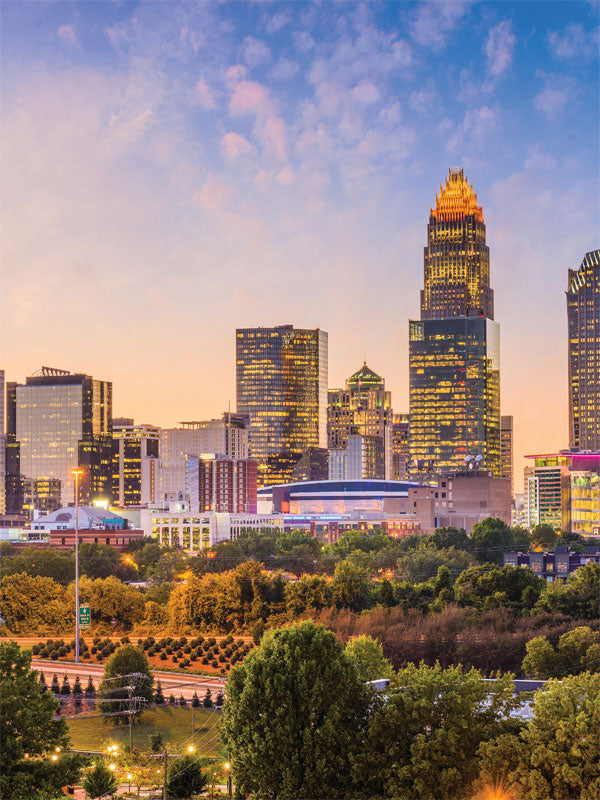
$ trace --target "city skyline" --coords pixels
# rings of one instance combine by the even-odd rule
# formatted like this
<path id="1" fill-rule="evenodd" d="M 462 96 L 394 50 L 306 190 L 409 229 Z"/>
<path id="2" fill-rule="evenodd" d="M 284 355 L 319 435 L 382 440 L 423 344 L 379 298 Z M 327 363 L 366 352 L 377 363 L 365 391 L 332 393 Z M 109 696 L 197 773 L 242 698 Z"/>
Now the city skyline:
<path id="1" fill-rule="evenodd" d="M 249 6 L 171 5 L 168 17 L 159 5 L 4 4 L 2 44 L 5 174 L 4 297 L 3 360 L 7 380 L 21 382 L 43 364 L 91 374 L 114 384 L 114 414 L 161 426 L 217 416 L 235 399 L 235 328 L 255 325 L 321 328 L 329 333 L 329 387 L 341 385 L 363 357 L 386 381 L 396 413 L 408 410 L 408 320 L 418 315 L 425 220 L 450 166 L 463 165 L 484 207 L 498 321 L 502 323 L 502 413 L 514 416 L 516 489 L 520 489 L 524 454 L 568 447 L 566 276 L 597 245 L 597 8 L 583 3 L 528 4 L 445 4 L 433 13 L 431 4 L 324 6 L 280 4 Z"/>

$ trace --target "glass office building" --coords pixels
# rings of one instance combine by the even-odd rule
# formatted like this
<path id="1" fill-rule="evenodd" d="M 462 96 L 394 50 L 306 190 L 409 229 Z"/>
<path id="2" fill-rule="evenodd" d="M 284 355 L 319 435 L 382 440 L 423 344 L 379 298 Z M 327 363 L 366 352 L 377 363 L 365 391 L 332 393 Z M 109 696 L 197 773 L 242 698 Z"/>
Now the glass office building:
<path id="1" fill-rule="evenodd" d="M 110 500 L 112 484 L 112 383 L 98 380 L 84 374 L 71 374 L 62 370 L 43 368 L 40 373 L 27 378 L 25 384 L 7 383 L 7 431 L 13 453 L 11 462 L 12 480 L 10 486 L 13 491 L 23 491 L 24 482 L 53 479 L 61 482 L 61 502 L 63 506 L 74 502 L 74 480 L 71 472 L 74 467 L 82 467 L 80 502 L 86 505 L 97 499 Z"/>
<path id="2" fill-rule="evenodd" d="M 139 507 L 154 502 L 157 496 L 157 471 L 160 429 L 156 426 L 140 424 L 135 425 L 133 420 L 113 420 L 113 447 L 112 464 L 113 468 L 112 491 L 112 502 L 119 507 Z"/>
<path id="3" fill-rule="evenodd" d="M 579 270 L 569 270 L 567 301 L 569 348 L 569 424 L 571 449 L 600 451 L 600 249 L 586 253 Z"/>
<path id="4" fill-rule="evenodd" d="M 441 473 L 465 470 L 465 463 L 500 476 L 500 360 L 499 327 L 493 320 L 493 292 L 489 285 L 490 267 L 482 209 L 477 204 L 477 197 L 461 169 L 453 169 L 436 198 L 436 207 L 431 209 L 428 227 L 428 241 L 424 251 L 424 288 L 421 294 L 421 319 L 409 322 L 410 417 L 410 475 L 425 478 Z"/>
<path id="5" fill-rule="evenodd" d="M 294 468 L 305 452 L 312 447 L 327 448 L 327 436 L 328 334 L 320 330 L 295 329 L 290 325 L 269 328 L 249 328 L 236 330 L 236 380 L 237 412 L 249 418 L 249 445 L 250 457 L 258 462 L 258 485 L 263 486 L 291 481 Z"/>

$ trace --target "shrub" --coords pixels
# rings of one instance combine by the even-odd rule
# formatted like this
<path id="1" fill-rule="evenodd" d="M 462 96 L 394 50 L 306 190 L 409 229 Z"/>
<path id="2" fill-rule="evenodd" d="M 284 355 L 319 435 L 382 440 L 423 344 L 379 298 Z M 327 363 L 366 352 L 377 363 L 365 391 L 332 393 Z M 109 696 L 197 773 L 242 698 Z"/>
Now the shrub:
<path id="1" fill-rule="evenodd" d="M 43 658 L 48 658 L 49 656 L 49 652 L 48 648 L 44 647 L 41 651 L 40 653 L 40 657 Z"/>
<path id="2" fill-rule="evenodd" d="M 183 648 L 184 653 L 188 654 L 191 653 L 192 649 L 191 646 L 187 645 Z"/>
<path id="3" fill-rule="evenodd" d="M 169 655 L 171 655 L 173 652 L 173 650 L 171 646 L 169 645 L 167 645 L 165 649 L 166 653 Z"/>
<path id="4" fill-rule="evenodd" d="M 123 636 L 120 641 L 121 641 L 122 644 L 129 644 L 130 642 L 130 640 L 128 636 Z"/>
<path id="5" fill-rule="evenodd" d="M 225 663 L 226 659 L 227 660 L 225 655 L 226 654 L 222 653 L 218 656 L 218 661 L 221 663 Z"/>
<path id="6" fill-rule="evenodd" d="M 96 646 L 92 646 L 91 648 L 91 652 L 92 654 L 96 654 L 97 652 L 97 648 Z"/>
<path id="7" fill-rule="evenodd" d="M 169 702 L 168 700 L 169 705 L 176 705 L 176 699 L 172 693 L 169 697 Z"/>
<path id="8" fill-rule="evenodd" d="M 59 652 L 57 650 L 53 650 L 50 655 L 50 658 L 53 660 L 57 660 L 59 656 Z"/>
<path id="9" fill-rule="evenodd" d="M 197 657 L 195 653 L 192 653 L 189 657 L 189 661 L 194 662 L 197 660 Z"/>
<path id="10" fill-rule="evenodd" d="M 204 665 L 208 665 L 209 661 L 208 657 L 204 656 L 201 659 L 201 663 Z"/>
<path id="11" fill-rule="evenodd" d="M 81 657 L 86 660 L 88 660 L 90 659 L 90 655 L 89 651 L 84 651 L 86 652 L 81 653 Z"/>
<path id="12" fill-rule="evenodd" d="M 97 653 L 96 657 L 96 661 L 98 662 L 102 662 L 104 657 L 102 654 L 103 653 Z"/>
<path id="13" fill-rule="evenodd" d="M 161 652 L 160 655 L 160 660 L 164 661 L 167 660 L 167 655 L 165 652 Z"/>
<path id="14" fill-rule="evenodd" d="M 213 637 L 212 637 L 207 640 L 207 644 L 209 647 L 213 647 L 216 643 L 216 639 Z"/>
<path id="15" fill-rule="evenodd" d="M 41 645 L 39 644 L 35 644 L 32 648 L 32 653 L 33 655 L 37 655 L 39 654 L 41 649 Z"/>
<path id="16" fill-rule="evenodd" d="M 180 658 L 183 656 L 183 651 L 180 649 L 178 649 L 176 653 L 177 657 Z"/>
<path id="17" fill-rule="evenodd" d="M 213 659 L 210 663 L 213 668 L 217 668 L 218 666 L 218 661 L 215 659 Z"/>
<path id="18" fill-rule="evenodd" d="M 111 648 L 106 646 L 104 647 L 103 647 L 101 652 L 104 657 L 107 657 L 111 655 Z"/>
<path id="19" fill-rule="evenodd" d="M 173 663 L 177 663 L 178 659 L 177 655 L 172 655 L 172 659 L 171 659 Z"/>

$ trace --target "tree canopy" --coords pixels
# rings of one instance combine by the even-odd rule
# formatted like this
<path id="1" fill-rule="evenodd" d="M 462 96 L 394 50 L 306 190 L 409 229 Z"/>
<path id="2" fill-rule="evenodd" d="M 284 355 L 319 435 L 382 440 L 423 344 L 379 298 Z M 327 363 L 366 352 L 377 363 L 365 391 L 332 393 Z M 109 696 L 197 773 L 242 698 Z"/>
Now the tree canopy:
<path id="1" fill-rule="evenodd" d="M 129 719 L 128 715 L 123 713 L 115 715 L 119 712 L 130 711 L 130 704 L 127 700 L 130 696 L 142 698 L 148 703 L 152 703 L 154 679 L 145 653 L 131 645 L 123 645 L 111 656 L 106 665 L 103 679 L 99 687 L 98 696 L 104 700 L 99 706 L 102 713 L 107 715 L 116 714 L 109 717 L 115 725 L 128 723 Z M 136 711 L 136 717 L 139 717 L 143 709 Z M 123 702 L 113 702 L 120 699 Z M 124 677 L 134 675 L 134 677 Z"/>

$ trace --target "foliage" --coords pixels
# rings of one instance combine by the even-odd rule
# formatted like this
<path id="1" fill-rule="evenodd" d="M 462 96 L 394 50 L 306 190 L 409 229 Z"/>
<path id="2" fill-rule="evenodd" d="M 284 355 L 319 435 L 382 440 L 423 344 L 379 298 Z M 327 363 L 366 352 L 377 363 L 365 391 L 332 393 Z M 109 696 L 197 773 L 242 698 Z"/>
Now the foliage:
<path id="1" fill-rule="evenodd" d="M 508 715 L 518 702 L 513 698 L 511 675 L 498 676 L 495 683 L 488 685 L 482 682 L 480 674 L 474 670 L 464 673 L 460 666 L 443 670 L 438 663 L 433 667 L 410 665 L 400 672 L 384 697 L 377 698 L 365 732 L 364 747 L 354 762 L 354 774 L 362 797 L 389 797 L 408 800 L 434 800 L 441 797 L 452 800 L 469 796 L 469 788 L 477 778 L 479 762 L 477 751 L 481 743 L 493 739 L 505 730 L 513 730 L 516 724 L 508 719 Z"/>
<path id="2" fill-rule="evenodd" d="M 117 577 L 112 575 L 104 579 L 100 578 L 93 580 L 85 576 L 80 579 L 80 602 L 90 604 L 92 620 L 110 623 L 114 619 L 123 627 L 128 629 L 144 616 L 144 599 L 142 594 L 135 588 L 122 583 Z M 74 595 L 74 586 L 70 585 L 69 590 Z"/>
<path id="3" fill-rule="evenodd" d="M 80 767 L 78 759 L 62 756 L 55 762 L 49 760 L 56 747 L 63 749 L 69 744 L 68 730 L 64 720 L 55 720 L 54 715 L 58 705 L 51 693 L 40 689 L 37 672 L 30 669 L 31 655 L 27 652 L 22 652 L 16 642 L 0 642 L 0 740 L 2 744 L 0 752 L 0 797 L 15 797 L 42 798 L 56 796 L 62 785 L 77 780 Z"/>
<path id="4" fill-rule="evenodd" d="M 358 612 L 368 606 L 370 598 L 370 589 L 367 570 L 355 564 L 349 558 L 337 564 L 331 586 L 331 596 L 333 605 L 339 608 L 346 607 Z"/>
<path id="5" fill-rule="evenodd" d="M 502 567 L 492 567 L 488 565 L 469 568 L 461 573 L 454 584 L 455 599 L 462 604 L 475 606 L 479 608 L 492 607 L 500 605 L 511 606 L 517 609 L 527 605 L 533 605 L 537 600 L 546 584 L 543 578 L 536 576 L 531 569 L 506 565 Z M 492 606 L 490 598 L 494 601 Z"/>
<path id="6" fill-rule="evenodd" d="M 170 766 L 168 771 L 167 788 L 167 794 L 169 798 L 177 798 L 177 800 L 186 800 L 194 795 L 202 793 L 206 788 L 208 781 L 200 759 L 192 755 L 184 755 L 173 762 Z"/>
<path id="7" fill-rule="evenodd" d="M 144 698 L 150 704 L 153 699 L 153 685 L 154 681 L 146 655 L 139 649 L 131 645 L 124 645 L 110 658 L 106 665 L 103 679 L 99 687 L 98 695 L 106 701 L 99 704 L 100 709 L 103 714 L 112 714 L 129 710 L 130 706 L 126 699 L 130 696 L 129 691 L 126 687 L 133 686 L 131 696 Z M 127 714 L 110 717 L 114 724 L 126 724 L 129 720 Z M 139 717 L 143 711 L 139 710 L 134 716 Z M 124 677 L 135 673 L 135 677 Z M 110 702 L 108 701 L 122 700 L 122 702 Z"/>
<path id="8" fill-rule="evenodd" d="M 63 628 L 66 619 L 74 618 L 74 607 L 71 603 L 65 588 L 50 578 L 32 576 L 23 572 L 3 577 L 0 583 L 0 612 L 6 621 L 6 627 L 15 635 L 29 634 L 33 631 L 51 633 Z"/>
<path id="9" fill-rule="evenodd" d="M 587 626 L 580 626 L 560 636 L 556 651 L 546 637 L 537 637 L 528 642 L 526 649 L 527 653 L 523 661 L 522 668 L 523 672 L 535 678 L 547 679 L 553 677 L 558 677 L 587 670 L 594 672 L 600 671 L 600 633 Z"/>
<path id="10" fill-rule="evenodd" d="M 102 798 L 114 795 L 118 787 L 118 783 L 113 772 L 100 760 L 85 777 L 83 781 L 83 787 L 87 795 L 91 798 Z"/>
<path id="11" fill-rule="evenodd" d="M 73 551 L 58 551 L 54 548 L 37 548 L 31 547 L 15 553 L 10 553 L 8 557 L 2 559 L 1 575 L 5 575 L 25 572 L 32 576 L 38 576 L 51 578 L 57 582 L 66 584 L 74 578 L 75 567 Z"/>
<path id="12" fill-rule="evenodd" d="M 471 544 L 471 551 L 475 553 L 480 563 L 492 563 L 501 565 L 503 561 L 503 552 L 515 548 L 515 537 L 512 531 L 502 520 L 494 518 L 488 518 L 474 525 L 470 536 Z"/>
<path id="13" fill-rule="evenodd" d="M 441 549 L 423 548 L 411 551 L 400 557 L 397 562 L 398 573 L 404 579 L 413 582 L 421 582 L 436 576 L 439 567 L 443 565 L 448 567 L 450 573 L 454 578 L 473 564 L 473 557 L 461 550 L 450 547 Z"/>
<path id="14" fill-rule="evenodd" d="M 541 550 L 552 550 L 557 543 L 558 537 L 556 531 L 552 525 L 546 524 L 537 524 L 532 529 L 530 533 L 530 541 L 533 548 Z"/>
<path id="15" fill-rule="evenodd" d="M 593 563 L 589 563 L 574 571 L 564 583 L 557 581 L 546 584 L 536 605 L 536 610 L 567 614 L 580 619 L 597 619 L 600 614 L 600 565 Z"/>
<path id="16" fill-rule="evenodd" d="M 368 695 L 359 680 L 355 668 L 332 633 L 309 621 L 267 633 L 259 646 L 230 674 L 223 717 L 224 736 L 229 746 L 238 790 L 242 793 L 251 793 L 258 798 L 276 797 L 280 800 L 288 798 L 348 797 L 351 788 L 350 759 L 357 746 L 368 703 Z"/>
<path id="17" fill-rule="evenodd" d="M 385 678 L 392 678 L 394 671 L 392 665 L 384 656 L 382 647 L 378 641 L 369 636 L 361 635 L 348 643 L 345 649 L 346 655 L 352 660 L 356 667 L 361 682 L 365 682 Z"/>
<path id="18" fill-rule="evenodd" d="M 136 570 L 122 561 L 121 554 L 116 548 L 104 543 L 84 542 L 79 544 L 79 552 L 80 572 L 93 579 L 115 576 L 122 580 L 134 580 L 138 577 Z"/>

